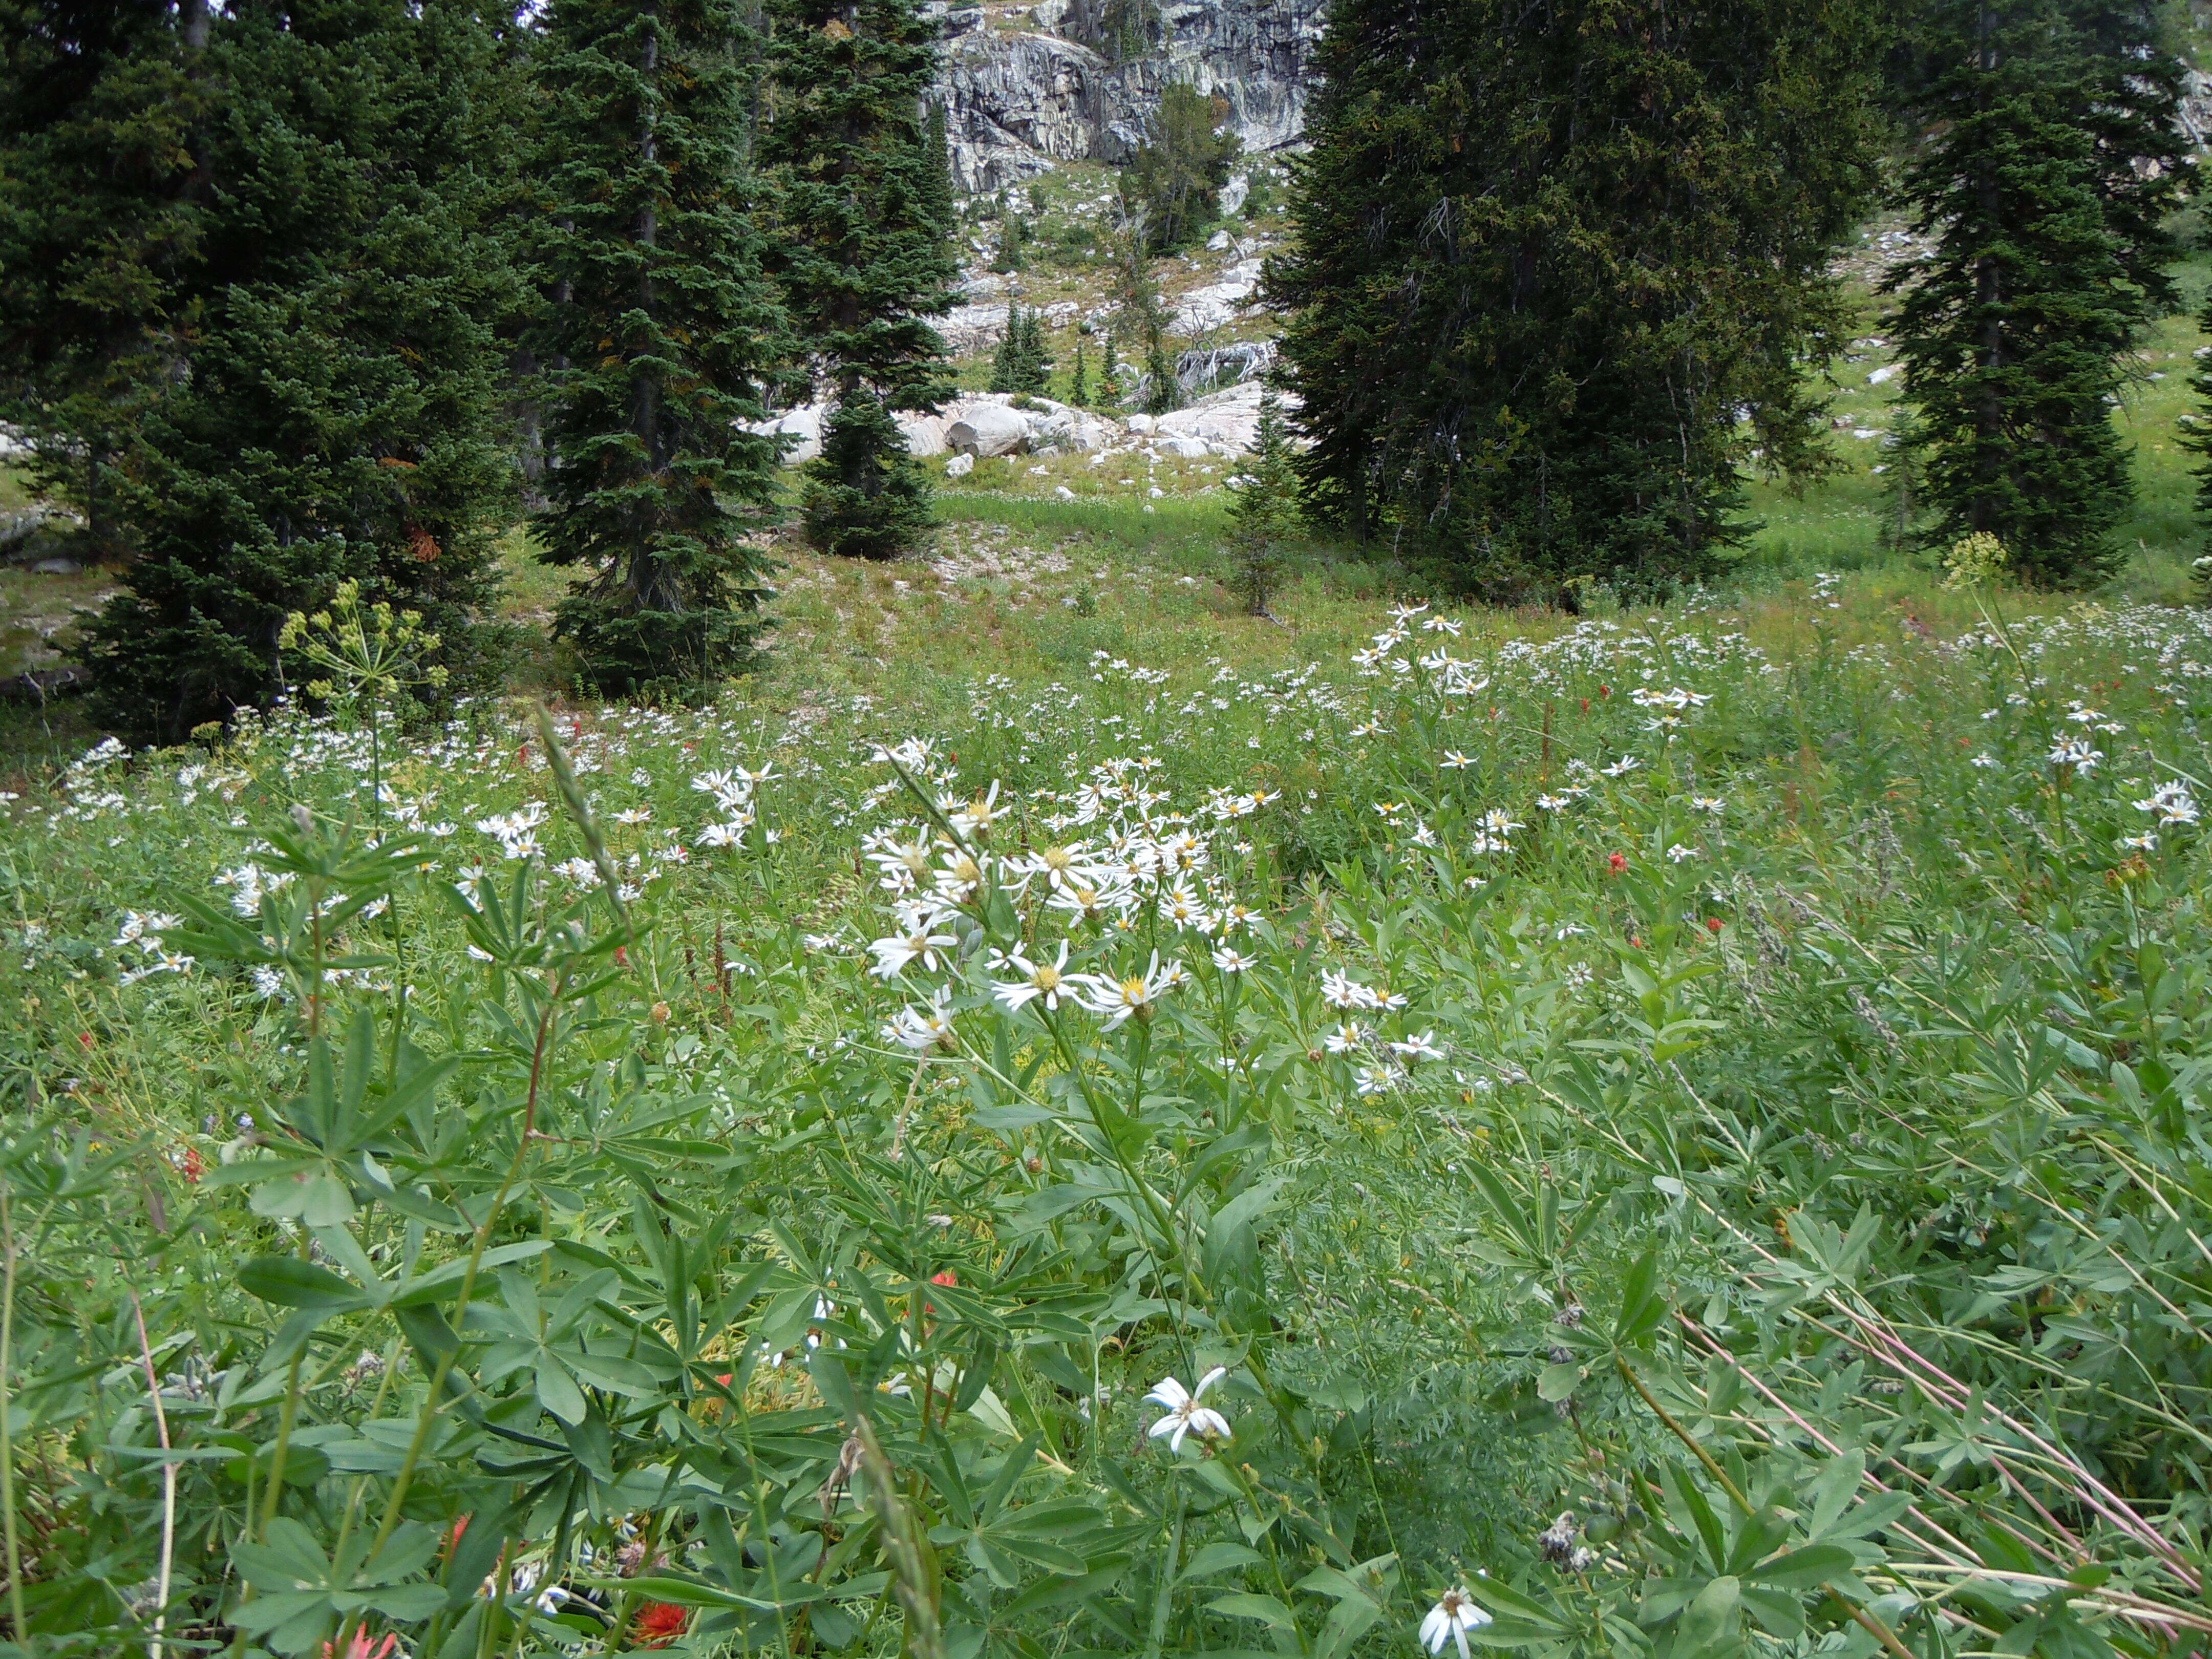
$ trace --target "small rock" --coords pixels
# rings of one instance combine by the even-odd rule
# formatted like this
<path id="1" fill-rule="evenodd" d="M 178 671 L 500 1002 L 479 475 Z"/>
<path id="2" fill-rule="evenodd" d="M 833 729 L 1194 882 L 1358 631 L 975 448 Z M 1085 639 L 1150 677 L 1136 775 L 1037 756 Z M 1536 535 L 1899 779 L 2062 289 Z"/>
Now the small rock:
<path id="1" fill-rule="evenodd" d="M 1056 487 L 1055 494 L 1059 498 L 1071 501 L 1075 499 L 1075 493 L 1067 486 L 1063 484 Z"/>
<path id="2" fill-rule="evenodd" d="M 975 461 L 973 454 L 959 453 L 951 456 L 947 461 L 945 469 L 947 477 L 956 478 L 966 476 L 973 471 Z"/>
<path id="3" fill-rule="evenodd" d="M 30 568 L 33 574 L 57 575 L 68 575 L 78 574 L 83 568 L 78 561 L 64 556 L 53 556 L 38 560 Z"/>

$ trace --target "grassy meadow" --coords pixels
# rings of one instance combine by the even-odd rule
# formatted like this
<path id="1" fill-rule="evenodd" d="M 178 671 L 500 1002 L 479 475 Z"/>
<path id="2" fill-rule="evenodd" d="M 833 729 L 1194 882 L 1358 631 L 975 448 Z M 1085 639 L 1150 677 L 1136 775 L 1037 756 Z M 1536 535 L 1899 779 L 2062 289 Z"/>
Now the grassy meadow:
<path id="1" fill-rule="evenodd" d="M 2176 605 L 2197 539 L 2175 425 L 2197 335 L 2175 319 L 2123 414 L 2138 446 L 2140 553 L 2107 593 L 1960 590 L 1881 548 L 1886 349 L 1841 366 L 1844 471 L 1801 497 L 1760 487 L 1761 530 L 1736 581 L 1651 613 L 1502 614 L 1422 605 L 1386 562 L 1315 548 L 1267 620 L 1240 615 L 1221 584 L 1222 467 L 1133 457 L 987 463 L 947 493 L 932 559 L 859 568 L 786 547 L 767 665 L 696 708 L 609 708 L 564 696 L 556 658 L 525 659 L 512 696 L 403 720 L 390 686 L 332 643 L 327 709 L 279 712 L 206 747 L 131 755 L 54 710 L 11 712 L 0 817 L 0 1648 L 56 1654 L 1006 1656 L 1343 1659 L 1489 1646 L 1556 1659 L 2198 1653 L 2212 1555 L 2212 1143 L 2206 1139 L 2212 612 Z M 541 623 L 561 586 L 512 538 L 510 617 Z M 52 592 L 12 571 L 8 602 L 50 610 Z"/>

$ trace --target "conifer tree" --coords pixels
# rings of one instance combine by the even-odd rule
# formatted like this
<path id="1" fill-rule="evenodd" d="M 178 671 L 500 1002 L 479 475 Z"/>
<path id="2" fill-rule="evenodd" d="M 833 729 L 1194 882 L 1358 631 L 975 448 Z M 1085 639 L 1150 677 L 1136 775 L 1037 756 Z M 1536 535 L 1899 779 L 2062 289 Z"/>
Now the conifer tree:
<path id="1" fill-rule="evenodd" d="M 1146 411 L 1156 416 L 1169 412 L 1182 405 L 1182 387 L 1177 371 L 1176 356 L 1168 347 L 1164 328 L 1155 327 L 1148 331 Z"/>
<path id="2" fill-rule="evenodd" d="M 1935 239 L 1935 258 L 1896 270 L 1884 286 L 1900 297 L 1896 319 L 1908 396 L 1917 406 L 1915 447 L 1936 515 L 1928 538 L 1939 546 L 1978 532 L 1996 536 L 2023 578 L 2046 586 L 2082 585 L 2109 573 L 2118 558 L 2112 532 L 2133 495 L 2127 453 L 2110 417 L 2125 375 L 2124 357 L 2174 292 L 2164 268 L 2177 250 L 2164 220 L 2179 195 L 2181 143 L 2174 120 L 2180 66 L 2159 47 L 2153 13 L 2091 0 L 1941 0 L 1928 20 L 1928 55 L 1911 112 L 1930 135 L 1907 175 L 1919 233 Z"/>
<path id="3" fill-rule="evenodd" d="M 31 483 L 39 495 L 75 507 L 86 525 L 77 545 L 88 561 L 128 553 L 131 527 L 118 517 L 118 498 L 137 422 L 181 356 L 179 307 L 199 264 L 194 149 L 214 104 L 204 73 L 206 11 L 194 14 L 195 40 L 165 0 L 70 5 L 0 0 L 0 414 L 29 445 Z"/>
<path id="4" fill-rule="evenodd" d="M 1246 468 L 1231 513 L 1231 586 L 1255 616 L 1268 616 L 1268 600 L 1279 584 L 1285 548 L 1299 525 L 1299 482 L 1293 453 L 1276 390 L 1269 386 L 1262 391 L 1254 455 Z"/>
<path id="5" fill-rule="evenodd" d="M 1052 365 L 1040 315 L 1035 311 L 1024 312 L 1017 302 L 1010 305 L 1006 331 L 994 355 L 993 376 L 989 387 L 992 392 L 1020 395 L 1042 394 L 1048 390 Z"/>
<path id="6" fill-rule="evenodd" d="M 1140 202 L 1132 205 L 1126 198 L 1110 245 L 1111 270 L 1121 320 L 1133 323 L 1146 343 L 1145 378 L 1139 387 L 1146 413 L 1158 415 L 1180 406 L 1181 387 L 1175 374 L 1175 357 L 1167 343 L 1168 314 L 1150 264 L 1151 209 Z"/>
<path id="7" fill-rule="evenodd" d="M 240 0 L 218 10 L 191 4 L 150 28 L 27 136 L 121 206 L 112 225 L 85 201 L 67 210 L 68 173 L 11 220 L 75 276 L 46 291 L 10 289 L 9 331 L 61 313 L 76 392 L 46 411 L 105 459 L 87 468 L 135 562 L 81 649 L 96 672 L 95 714 L 132 735 L 173 740 L 279 690 L 278 632 L 289 611 L 315 607 L 349 578 L 370 598 L 422 613 L 462 685 L 489 672 L 476 627 L 496 586 L 490 540 L 507 501 L 489 322 L 512 302 L 507 264 L 477 216 L 483 177 L 498 167 L 473 117 L 487 77 L 502 74 L 498 16 L 453 0 Z M 118 130 L 132 132 L 125 166 L 100 152 Z"/>
<path id="8" fill-rule="evenodd" d="M 556 633 L 571 645 L 590 684 L 635 694 L 739 670 L 757 650 L 764 557 L 749 537 L 771 516 L 778 443 L 746 428 L 764 422 L 763 384 L 781 350 L 783 316 L 761 261 L 740 149 L 745 33 L 737 0 L 556 0 L 546 21 L 540 76 L 550 96 L 545 120 L 555 216 L 544 264 L 556 293 L 544 331 L 552 396 L 550 507 L 536 520 L 550 561 L 583 572 L 556 611 Z"/>
<path id="9" fill-rule="evenodd" d="M 1077 407 L 1086 407 L 1091 400 L 1091 380 L 1085 341 L 1079 333 L 1077 341 L 1069 398 L 1070 404 Z"/>
<path id="10" fill-rule="evenodd" d="M 1503 598 L 1552 596 L 1580 574 L 1647 592 L 1712 573 L 1743 534 L 1741 471 L 1754 465 L 1804 477 L 1825 464 L 1823 410 L 1806 370 L 1849 332 L 1830 266 L 1833 245 L 1855 225 L 1875 182 L 1869 39 L 1876 9 L 1817 0 L 1721 0 L 1687 8 L 1628 0 L 1344 0 L 1331 8 L 1308 125 L 1312 154 L 1296 165 L 1293 245 L 1273 264 L 1273 293 L 1291 313 L 1282 346 L 1286 387 L 1301 398 L 1300 426 L 1315 441 L 1299 460 L 1312 509 L 1361 538 L 1382 533 L 1437 580 Z"/>
<path id="11" fill-rule="evenodd" d="M 803 512 L 809 540 L 826 552 L 889 558 L 923 545 L 931 531 L 930 484 L 896 426 L 896 411 L 934 412 L 952 392 L 944 343 L 927 319 L 950 309 L 957 270 L 951 246 L 951 194 L 941 119 L 924 109 L 936 68 L 935 28 L 915 0 L 769 0 L 777 106 L 763 144 L 779 185 L 779 274 L 794 325 L 810 350 L 819 354 L 834 403 L 820 456 L 806 467 Z"/>
<path id="12" fill-rule="evenodd" d="M 1126 210 L 1141 204 L 1148 251 L 1158 253 L 1171 252 L 1190 242 L 1200 228 L 1216 216 L 1219 193 L 1241 146 L 1237 136 L 1221 128 L 1228 106 L 1180 81 L 1164 88 L 1158 108 L 1147 122 L 1145 139 L 1121 176 L 1121 185 Z"/>
<path id="13" fill-rule="evenodd" d="M 1097 386 L 1097 401 L 1100 407 L 1110 410 L 1120 408 L 1125 395 L 1118 354 L 1119 343 L 1118 328 L 1109 326 L 1105 341 Z"/>
<path id="14" fill-rule="evenodd" d="M 958 211 L 951 167 L 946 113 L 941 100 L 931 100 L 924 137 L 925 161 L 921 203 L 923 211 L 943 228 L 943 234 L 949 239 L 957 234 Z"/>

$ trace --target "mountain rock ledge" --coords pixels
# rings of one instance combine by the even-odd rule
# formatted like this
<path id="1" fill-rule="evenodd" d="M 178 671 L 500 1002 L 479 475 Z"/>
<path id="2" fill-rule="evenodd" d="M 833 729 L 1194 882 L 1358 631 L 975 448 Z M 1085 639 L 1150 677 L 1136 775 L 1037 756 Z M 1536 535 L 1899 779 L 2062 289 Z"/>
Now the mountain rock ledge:
<path id="1" fill-rule="evenodd" d="M 1310 58 L 1323 27 L 1323 0 L 1173 0 L 1147 6 L 1143 0 L 1042 0 L 1030 9 L 933 4 L 944 28 L 944 66 L 939 85 L 956 184 L 963 192 L 993 191 L 1073 160 L 1126 161 L 1133 154 L 1164 86 L 1183 80 L 1228 103 L 1227 124 L 1250 153 L 1279 149 L 1303 134 Z"/>

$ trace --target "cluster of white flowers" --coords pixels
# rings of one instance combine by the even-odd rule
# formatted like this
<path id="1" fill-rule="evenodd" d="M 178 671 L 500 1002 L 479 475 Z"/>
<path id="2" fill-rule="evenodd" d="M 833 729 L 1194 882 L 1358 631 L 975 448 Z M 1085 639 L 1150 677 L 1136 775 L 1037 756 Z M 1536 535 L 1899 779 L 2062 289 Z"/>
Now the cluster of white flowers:
<path id="1" fill-rule="evenodd" d="M 1212 964 L 1224 975 L 1244 971 L 1252 963 L 1231 941 L 1255 919 L 1218 871 L 1214 839 L 1279 798 L 1273 790 L 1216 790 L 1196 812 L 1179 812 L 1147 779 L 1160 768 L 1156 756 L 1118 757 L 1097 765 L 1071 791 L 1042 792 L 1030 801 L 1030 828 L 1062 839 L 1006 845 L 1008 822 L 1023 811 L 997 782 L 964 795 L 930 744 L 914 738 L 874 753 L 905 775 L 894 785 L 925 790 L 934 810 L 928 819 L 893 821 L 864 833 L 860 850 L 890 907 L 891 929 L 867 945 L 874 976 L 889 984 L 916 969 L 932 975 L 954 973 L 984 950 L 984 918 L 997 902 L 1015 907 L 1030 942 L 982 955 L 993 1000 L 1009 1013 L 1030 1009 L 1053 1017 L 1073 1006 L 1095 1015 L 1106 1030 L 1152 1017 L 1163 1000 L 1193 980 L 1189 968 L 1153 948 L 1143 969 L 1115 969 L 1096 959 L 1116 940 L 1158 925 L 1206 940 Z M 939 986 L 927 1006 L 904 1007 L 881 1027 L 884 1039 L 916 1053 L 952 1045 L 952 995 Z M 1098 672 L 1127 677 L 1128 665 L 1108 659 Z"/>
<path id="2" fill-rule="evenodd" d="M 191 956 L 172 951 L 165 947 L 162 934 L 182 925 L 182 919 L 173 915 L 127 910 L 112 945 L 118 949 L 137 949 L 142 955 L 141 965 L 123 972 L 120 982 L 127 986 L 156 974 L 166 972 L 181 974 L 187 972 L 195 962 Z"/>
<path id="3" fill-rule="evenodd" d="M 538 856 L 543 849 L 537 832 L 547 820 L 548 810 L 543 802 L 532 800 L 515 811 L 490 816 L 476 821 L 475 830 L 497 842 L 506 860 L 516 861 Z"/>
<path id="4" fill-rule="evenodd" d="M 2136 799 L 2133 804 L 2136 810 L 2155 815 L 2160 825 L 2195 825 L 2200 822 L 2200 810 L 2197 800 L 2185 781 L 2176 779 L 2159 784 L 2148 797 Z"/>

